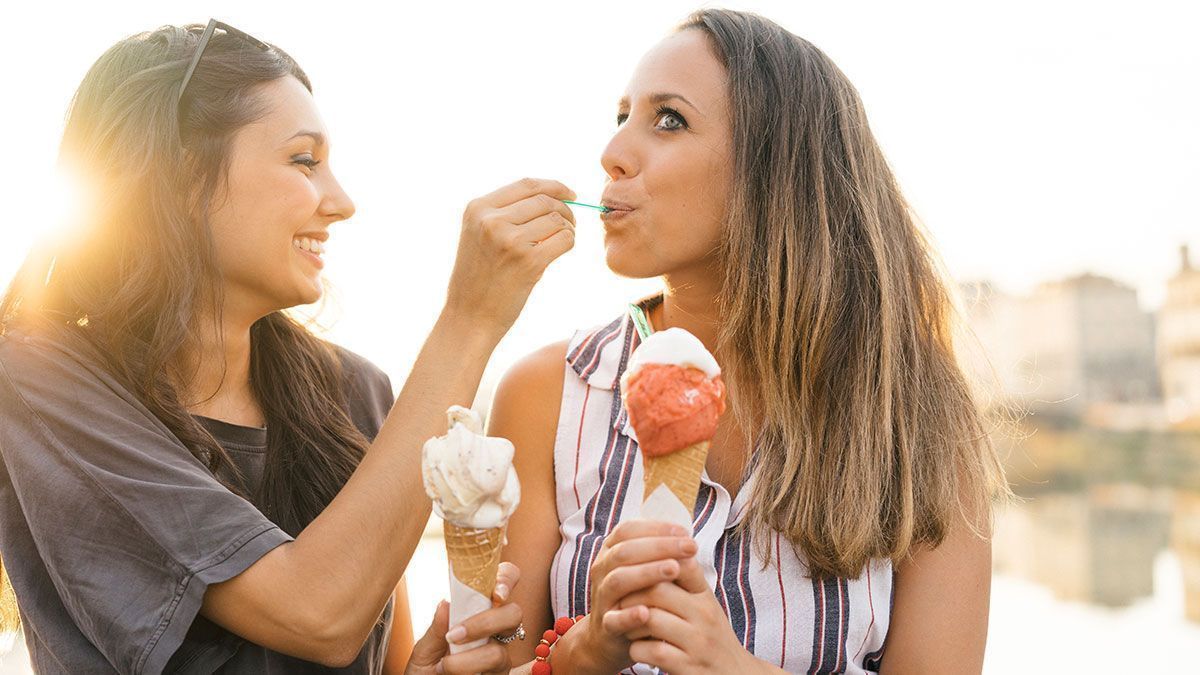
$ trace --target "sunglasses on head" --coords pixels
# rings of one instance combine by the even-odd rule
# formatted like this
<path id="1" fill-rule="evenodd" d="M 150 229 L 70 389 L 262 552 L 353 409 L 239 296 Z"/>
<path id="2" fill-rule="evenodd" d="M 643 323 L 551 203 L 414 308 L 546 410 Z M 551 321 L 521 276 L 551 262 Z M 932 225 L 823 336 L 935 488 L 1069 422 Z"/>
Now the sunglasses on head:
<path id="1" fill-rule="evenodd" d="M 219 28 L 226 33 L 237 37 L 253 45 L 261 50 L 266 51 L 271 48 L 268 44 L 250 35 L 223 22 L 211 18 L 201 36 L 194 54 L 181 82 L 177 97 L 177 105 L 181 100 L 194 73 L 215 30 Z"/>

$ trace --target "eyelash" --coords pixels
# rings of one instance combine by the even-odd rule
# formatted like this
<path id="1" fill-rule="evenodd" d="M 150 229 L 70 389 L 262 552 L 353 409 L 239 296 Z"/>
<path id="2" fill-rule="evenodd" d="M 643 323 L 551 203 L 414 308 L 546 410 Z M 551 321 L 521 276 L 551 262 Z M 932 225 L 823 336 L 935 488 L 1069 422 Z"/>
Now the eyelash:
<path id="1" fill-rule="evenodd" d="M 293 157 L 293 163 L 301 165 L 306 167 L 311 170 L 321 163 L 321 161 L 309 158 L 299 157 Z"/>
<path id="2" fill-rule="evenodd" d="M 657 120 L 664 115 L 668 114 L 676 118 L 679 123 L 679 127 L 672 129 L 663 129 L 663 131 L 676 131 L 688 128 L 688 124 L 685 118 L 675 109 L 665 106 L 660 106 L 655 111 L 655 119 Z M 617 125 L 619 126 L 628 120 L 629 115 L 626 113 L 617 114 Z"/>
<path id="3" fill-rule="evenodd" d="M 679 125 L 676 129 L 664 129 L 670 131 L 688 128 L 688 124 L 681 114 L 676 110 L 672 108 L 664 106 L 661 106 L 655 110 L 656 120 L 657 120 L 665 115 L 670 115 L 678 121 Z"/>

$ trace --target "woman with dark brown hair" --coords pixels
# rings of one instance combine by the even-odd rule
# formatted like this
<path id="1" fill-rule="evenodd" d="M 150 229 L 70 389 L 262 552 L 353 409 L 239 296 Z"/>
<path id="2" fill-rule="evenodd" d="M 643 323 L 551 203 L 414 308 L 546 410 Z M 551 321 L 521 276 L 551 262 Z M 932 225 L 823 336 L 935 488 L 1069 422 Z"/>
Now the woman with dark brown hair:
<path id="1" fill-rule="evenodd" d="M 394 406 L 389 378 L 365 359 L 317 338 L 284 310 L 320 299 L 323 249 L 334 224 L 352 217 L 355 208 L 330 171 L 331 139 L 315 108 L 308 77 L 285 52 L 224 24 L 165 28 L 121 40 L 88 71 L 73 100 L 61 148 L 61 164 L 85 184 L 92 198 L 74 241 L 30 256 L 0 304 L 0 551 L 15 593 L 33 665 L 40 673 L 275 672 L 402 672 L 425 673 L 509 672 L 508 652 L 497 642 L 444 658 L 448 643 L 519 633 L 521 610 L 507 599 L 518 579 L 515 566 L 502 567 L 493 608 L 453 628 L 442 605 L 426 635 L 413 648 L 402 577 L 431 510 L 421 484 L 420 449 L 424 440 L 442 431 L 447 407 L 471 402 L 485 365 L 548 264 L 573 246 L 572 193 L 556 181 L 525 179 L 476 200 L 465 211 L 456 263 L 444 308 Z"/>
<path id="2" fill-rule="evenodd" d="M 731 402 L 711 444 L 691 529 L 633 519 L 644 497 L 641 453 L 621 403 L 621 378 L 641 339 L 630 315 L 534 353 L 510 371 L 496 393 L 489 432 L 514 441 L 524 503 L 510 524 L 506 559 L 519 563 L 527 579 L 515 596 L 538 631 L 553 624 L 566 631 L 547 652 L 554 672 L 714 673 L 798 672 L 965 673 L 981 671 L 988 612 L 991 498 L 1007 493 L 1001 468 L 951 345 L 949 291 L 868 126 L 861 101 L 844 74 L 816 47 L 760 16 L 723 10 L 702 10 L 644 56 L 617 108 L 617 131 L 600 159 L 610 179 L 603 199 L 607 264 L 623 277 L 662 277 L 665 290 L 637 307 L 655 330 L 682 327 L 700 339 L 722 367 Z M 516 661 L 533 657 L 532 644 L 510 645 Z"/>

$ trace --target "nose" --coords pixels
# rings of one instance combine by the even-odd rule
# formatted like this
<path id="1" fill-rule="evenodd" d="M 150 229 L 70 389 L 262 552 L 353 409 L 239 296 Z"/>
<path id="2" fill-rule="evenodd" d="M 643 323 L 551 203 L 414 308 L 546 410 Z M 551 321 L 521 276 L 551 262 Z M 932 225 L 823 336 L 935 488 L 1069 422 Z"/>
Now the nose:
<path id="1" fill-rule="evenodd" d="M 349 219 L 355 214 L 356 208 L 354 203 L 330 171 L 325 173 L 327 182 L 324 196 L 321 203 L 321 213 L 332 222 Z"/>
<path id="2" fill-rule="evenodd" d="M 637 173 L 636 156 L 633 146 L 633 139 L 625 132 L 626 126 L 617 130 L 601 154 L 601 164 L 609 179 L 614 181 Z"/>

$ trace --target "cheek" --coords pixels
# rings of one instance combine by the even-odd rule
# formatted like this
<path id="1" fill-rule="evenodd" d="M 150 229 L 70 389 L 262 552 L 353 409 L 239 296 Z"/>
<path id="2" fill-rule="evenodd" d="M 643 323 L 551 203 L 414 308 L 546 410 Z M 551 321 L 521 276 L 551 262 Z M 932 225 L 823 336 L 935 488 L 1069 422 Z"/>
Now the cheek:
<path id="1" fill-rule="evenodd" d="M 606 237 L 606 262 L 613 271 L 624 276 L 646 278 L 676 271 L 710 259 L 725 235 L 724 226 L 730 179 L 727 155 L 723 148 L 714 149 L 697 143 L 681 142 L 658 148 L 644 156 L 640 174 L 641 187 L 649 207 L 637 226 Z"/>
<path id="2" fill-rule="evenodd" d="M 310 222 L 319 206 L 319 196 L 312 182 L 300 172 L 284 170 L 276 173 L 269 182 L 263 182 L 256 186 L 253 194 L 249 195 L 254 213 L 254 221 L 264 230 L 270 231 L 273 236 L 286 238 L 289 242 L 294 234 Z"/>
<path id="3" fill-rule="evenodd" d="M 271 265 L 273 260 L 283 265 L 289 258 L 293 236 L 309 222 L 319 203 L 315 190 L 306 177 L 297 172 L 266 170 L 256 176 L 232 177 L 229 196 L 213 219 L 213 233 L 219 262 L 226 273 L 248 268 L 261 269 L 264 264 Z"/>
<path id="4" fill-rule="evenodd" d="M 693 147 L 691 152 L 680 152 L 663 158 L 646 177 L 646 187 L 653 204 L 653 237 L 669 245 L 673 257 L 695 259 L 708 255 L 722 236 L 729 187 L 728 168 L 720 155 L 707 149 L 698 152 Z"/>
<path id="5" fill-rule="evenodd" d="M 312 182 L 298 170 L 282 170 L 274 171 L 268 176 L 247 184 L 242 195 L 250 221 L 258 229 L 271 232 L 275 236 L 284 236 L 290 241 L 292 235 L 310 222 L 319 205 L 319 196 Z"/>

